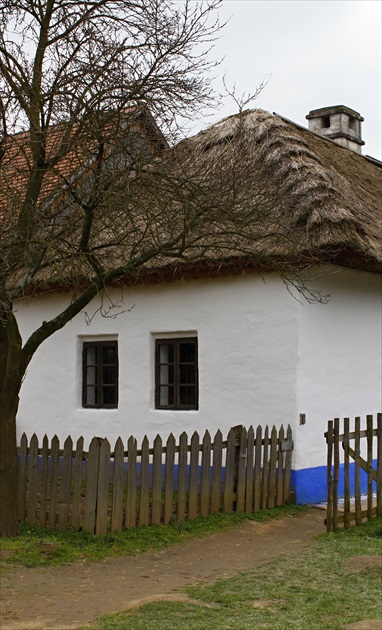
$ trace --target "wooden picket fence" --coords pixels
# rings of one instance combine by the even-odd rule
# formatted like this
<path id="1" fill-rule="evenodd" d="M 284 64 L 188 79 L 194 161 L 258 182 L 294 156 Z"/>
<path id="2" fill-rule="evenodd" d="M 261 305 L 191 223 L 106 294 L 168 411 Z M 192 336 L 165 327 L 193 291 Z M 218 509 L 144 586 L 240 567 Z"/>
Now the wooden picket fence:
<path id="1" fill-rule="evenodd" d="M 293 445 L 291 428 L 263 429 L 259 426 L 255 432 L 253 428 L 236 427 L 230 430 L 225 442 L 219 429 L 212 441 L 208 430 L 201 441 L 196 431 L 189 440 L 184 431 L 177 444 L 172 433 L 164 445 L 159 434 L 150 448 L 148 438 L 144 437 L 140 450 L 134 437 L 128 438 L 126 451 L 122 439 L 118 439 L 112 452 L 108 439 L 92 438 L 88 452 L 84 450 L 84 439 L 79 437 L 74 451 L 72 438 L 68 436 L 61 451 L 57 435 L 53 438 L 49 448 L 48 437 L 44 437 L 40 448 L 37 436 L 33 434 L 29 446 L 26 434 L 22 436 L 19 449 L 19 484 L 18 505 L 19 519 L 33 525 L 60 529 L 81 528 L 90 533 L 105 534 L 110 529 L 116 531 L 141 525 L 168 523 L 174 518 L 180 521 L 219 512 L 244 511 L 251 513 L 281 505 L 290 499 L 291 458 Z"/>
<path id="2" fill-rule="evenodd" d="M 326 523 L 328 532 L 337 530 L 341 523 L 346 529 L 352 524 L 359 525 L 365 520 L 369 521 L 376 516 L 382 516 L 382 414 L 378 413 L 375 423 L 373 415 L 366 415 L 366 428 L 361 430 L 361 417 L 356 417 L 354 423 L 354 430 L 350 432 L 350 423 L 349 418 L 344 418 L 341 429 L 340 419 L 336 418 L 328 423 L 328 430 L 325 434 L 327 445 L 327 514 Z M 366 496 L 363 500 L 364 493 L 361 482 L 361 470 L 366 472 L 367 480 Z M 366 440 L 365 449 L 366 458 L 362 456 L 362 445 L 361 440 Z M 354 476 L 352 480 L 350 464 L 354 462 Z M 373 465 L 376 459 L 376 469 Z"/>

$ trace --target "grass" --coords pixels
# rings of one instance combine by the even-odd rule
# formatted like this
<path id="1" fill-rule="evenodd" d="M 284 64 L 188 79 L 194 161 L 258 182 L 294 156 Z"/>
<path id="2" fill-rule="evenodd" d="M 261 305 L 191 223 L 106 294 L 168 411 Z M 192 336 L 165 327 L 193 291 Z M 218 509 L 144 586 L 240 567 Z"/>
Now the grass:
<path id="1" fill-rule="evenodd" d="M 375 519 L 369 523 L 343 531 L 321 535 L 312 546 L 299 554 L 275 560 L 212 585 L 199 585 L 185 590 L 189 597 L 188 601 L 164 601 L 145 605 L 137 609 L 104 617 L 91 626 L 92 630 L 178 630 L 181 626 L 191 630 L 210 628 L 244 630 L 248 629 L 290 630 L 339 630 L 345 628 L 346 624 L 363 619 L 381 618 L 381 567 L 352 568 L 347 559 L 353 556 L 380 555 L 382 550 L 382 519 Z"/>
<path id="2" fill-rule="evenodd" d="M 109 533 L 105 536 L 97 536 L 74 530 L 61 531 L 37 528 L 22 523 L 21 535 L 16 538 L 0 538 L 1 558 L 0 565 L 3 569 L 11 565 L 22 565 L 30 568 L 85 560 L 99 561 L 107 557 L 129 556 L 152 550 L 157 550 L 195 538 L 202 537 L 238 525 L 247 518 L 259 521 L 297 515 L 306 508 L 300 506 L 291 505 L 269 510 L 264 510 L 252 516 L 240 513 L 222 514 L 199 518 L 181 523 L 175 522 L 169 525 L 140 527 L 116 533 Z"/>

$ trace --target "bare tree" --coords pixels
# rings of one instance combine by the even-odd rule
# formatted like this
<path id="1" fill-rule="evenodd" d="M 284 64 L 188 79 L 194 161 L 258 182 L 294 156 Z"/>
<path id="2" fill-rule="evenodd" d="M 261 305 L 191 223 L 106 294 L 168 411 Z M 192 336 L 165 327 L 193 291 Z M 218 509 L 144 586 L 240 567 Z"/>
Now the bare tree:
<path id="1" fill-rule="evenodd" d="M 211 101 L 212 95 L 207 75 L 212 66 L 207 53 L 219 29 L 216 13 L 221 0 L 174 3 L 167 0 L 3 0 L 0 17 L 0 150 L 1 168 L 0 287 L 1 321 L 0 329 L 1 503 L 0 534 L 11 535 L 17 532 L 16 417 L 21 383 L 30 360 L 41 343 L 64 325 L 113 280 L 136 269 L 166 249 L 173 254 L 180 249 L 180 238 L 171 233 L 163 240 L 159 221 L 156 232 L 145 227 L 145 216 L 137 214 L 137 200 L 147 198 L 154 174 L 149 167 L 167 145 L 167 138 L 176 130 L 177 116 L 190 117 Z M 22 341 L 12 307 L 14 300 L 31 295 L 37 283 L 47 279 L 65 282 L 72 292 L 71 304 L 54 319 L 43 323 L 27 340 Z M 166 136 L 161 136 L 152 116 L 157 120 Z M 149 225 L 153 225 L 154 214 L 151 209 Z M 120 203 L 122 189 L 126 204 Z"/>

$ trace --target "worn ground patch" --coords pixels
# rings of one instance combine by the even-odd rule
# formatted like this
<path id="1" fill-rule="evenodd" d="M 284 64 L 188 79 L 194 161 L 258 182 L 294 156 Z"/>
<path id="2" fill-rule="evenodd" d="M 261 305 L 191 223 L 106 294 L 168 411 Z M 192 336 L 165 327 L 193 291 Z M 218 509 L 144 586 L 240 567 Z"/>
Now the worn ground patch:
<path id="1" fill-rule="evenodd" d="M 382 618 L 380 619 L 369 619 L 357 622 L 350 624 L 345 627 L 345 630 L 381 630 L 382 628 Z"/>
<path id="2" fill-rule="evenodd" d="M 376 568 L 382 569 L 382 556 L 364 555 L 360 556 L 354 556 L 347 559 L 346 564 L 347 568 L 353 571 L 362 571 L 369 568 Z"/>
<path id="3" fill-rule="evenodd" d="M 257 599 L 252 602 L 252 606 L 255 608 L 275 607 L 281 603 L 279 600 L 261 599 Z"/>
<path id="4" fill-rule="evenodd" d="M 2 578 L 2 607 L 1 630 L 71 630 L 90 623 L 102 616 L 169 597 L 181 597 L 173 591 L 202 582 L 212 583 L 232 576 L 241 570 L 252 568 L 269 559 L 294 554 L 311 544 L 316 535 L 325 531 L 323 511 L 312 509 L 297 518 L 288 518 L 262 523 L 247 521 L 239 526 L 211 536 L 157 552 L 151 552 L 133 557 L 109 558 L 101 562 L 83 562 L 70 565 L 29 569 L 17 567 L 9 568 Z"/>

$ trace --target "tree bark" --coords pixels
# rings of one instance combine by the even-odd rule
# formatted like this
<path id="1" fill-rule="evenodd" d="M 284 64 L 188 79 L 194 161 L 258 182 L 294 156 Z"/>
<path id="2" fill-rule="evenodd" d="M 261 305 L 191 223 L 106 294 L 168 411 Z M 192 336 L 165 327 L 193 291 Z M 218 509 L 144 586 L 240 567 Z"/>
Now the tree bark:
<path id="1" fill-rule="evenodd" d="M 22 381 L 20 366 L 21 356 L 21 339 L 16 320 L 12 312 L 1 318 L 0 325 L 0 453 L 0 536 L 16 536 L 19 530 L 17 509 L 18 481 L 18 471 L 16 433 L 16 418 Z"/>

